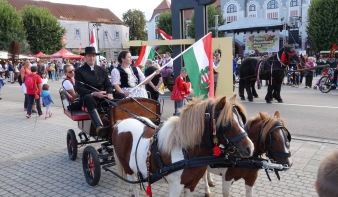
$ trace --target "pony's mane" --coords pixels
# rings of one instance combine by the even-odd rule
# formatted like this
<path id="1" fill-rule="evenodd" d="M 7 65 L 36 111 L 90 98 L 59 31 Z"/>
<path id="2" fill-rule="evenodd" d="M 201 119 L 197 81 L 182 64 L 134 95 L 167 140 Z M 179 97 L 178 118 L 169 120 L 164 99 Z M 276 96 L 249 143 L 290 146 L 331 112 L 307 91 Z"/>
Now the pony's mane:
<path id="1" fill-rule="evenodd" d="M 245 114 L 246 113 L 242 105 L 234 101 L 227 99 L 224 101 L 225 97 L 221 98 L 203 100 L 200 98 L 194 98 L 190 101 L 181 109 L 180 108 L 181 116 L 179 117 L 172 117 L 167 120 L 159 132 L 159 149 L 164 153 L 169 154 L 175 147 L 189 149 L 193 148 L 197 145 L 201 143 L 204 132 L 205 122 L 205 113 L 208 106 L 211 105 L 213 106 L 212 113 L 214 113 L 216 106 L 220 104 L 225 105 L 222 109 L 216 124 L 216 127 L 227 124 L 227 122 L 233 118 L 233 111 L 228 109 L 232 109 L 232 105 L 234 104 L 239 107 L 240 111 Z"/>
<path id="2" fill-rule="evenodd" d="M 285 127 L 285 121 L 281 118 L 279 118 L 274 115 L 270 115 L 266 112 L 260 112 L 264 118 L 262 119 L 260 114 L 256 115 L 257 116 L 250 118 L 247 122 L 247 124 L 248 130 L 251 126 L 252 122 L 257 121 L 264 125 L 264 128 L 261 135 L 262 141 L 265 142 L 267 134 L 269 133 L 270 129 L 274 126 L 277 121 L 280 121 Z"/>

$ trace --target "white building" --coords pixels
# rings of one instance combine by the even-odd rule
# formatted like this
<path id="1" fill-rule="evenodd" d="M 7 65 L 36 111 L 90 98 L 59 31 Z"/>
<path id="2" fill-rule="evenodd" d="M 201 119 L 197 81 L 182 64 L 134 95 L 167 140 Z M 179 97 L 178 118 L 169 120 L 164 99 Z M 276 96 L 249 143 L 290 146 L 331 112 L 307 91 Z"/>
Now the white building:
<path id="1" fill-rule="evenodd" d="M 307 20 L 307 16 L 308 10 L 311 0 L 221 0 L 221 6 L 224 12 L 224 16 L 227 22 L 230 23 L 246 17 L 253 17 L 269 19 L 280 20 L 285 19 L 290 24 L 294 26 L 294 30 L 299 30 L 299 37 L 297 38 L 292 37 L 295 41 L 299 40 L 298 50 L 303 50 L 303 51 L 308 49 L 308 36 L 306 32 Z M 245 37 L 244 33 L 235 34 L 236 55 L 243 56 L 244 50 Z M 285 35 L 287 36 L 286 40 L 291 40 L 291 35 L 290 37 L 287 32 Z M 281 38 L 285 37 L 284 36 L 284 32 L 281 32 Z"/>
<path id="2" fill-rule="evenodd" d="M 39 7 L 43 7 L 48 9 L 52 15 L 56 17 L 60 23 L 66 30 L 65 36 L 66 38 L 64 47 L 74 52 L 79 52 L 80 45 L 82 48 L 82 52 L 86 46 L 89 46 L 90 32 L 94 27 L 98 38 L 99 49 L 108 60 L 117 59 L 118 53 L 122 50 L 130 47 L 122 45 L 123 42 L 129 41 L 129 28 L 113 13 L 109 9 L 103 8 L 97 8 L 79 5 L 62 4 L 58 3 L 53 3 L 46 1 L 22 0 L 7 0 L 16 10 L 20 10 L 27 5 L 33 5 Z M 98 28 L 93 26 L 93 24 L 99 24 Z"/>

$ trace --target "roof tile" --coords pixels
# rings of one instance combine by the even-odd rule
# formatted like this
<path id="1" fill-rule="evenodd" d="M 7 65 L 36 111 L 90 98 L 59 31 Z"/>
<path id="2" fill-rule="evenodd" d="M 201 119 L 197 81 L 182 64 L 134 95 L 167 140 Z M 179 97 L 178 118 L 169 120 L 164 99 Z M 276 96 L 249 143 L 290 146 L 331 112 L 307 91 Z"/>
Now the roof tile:
<path id="1" fill-rule="evenodd" d="M 104 8 L 100 8 L 90 7 L 82 5 L 74 5 L 68 4 L 54 3 L 46 1 L 22 0 L 7 0 L 7 2 L 13 6 L 18 11 L 22 10 L 24 6 L 28 5 L 29 6 L 34 5 L 40 7 L 47 8 L 53 16 L 60 20 L 84 21 L 95 22 L 107 23 L 112 24 L 124 24 L 115 14 L 108 9 Z"/>

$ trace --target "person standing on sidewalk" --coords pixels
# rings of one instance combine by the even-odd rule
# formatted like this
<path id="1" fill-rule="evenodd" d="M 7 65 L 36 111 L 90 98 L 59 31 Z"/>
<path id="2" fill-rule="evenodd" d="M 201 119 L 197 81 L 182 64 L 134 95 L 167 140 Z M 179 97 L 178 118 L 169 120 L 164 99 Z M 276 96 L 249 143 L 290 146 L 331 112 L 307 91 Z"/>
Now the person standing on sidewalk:
<path id="1" fill-rule="evenodd" d="M 31 62 L 27 59 L 23 62 L 25 63 L 22 67 L 20 71 L 21 82 L 22 82 L 21 86 L 24 92 L 25 97 L 24 100 L 24 111 L 27 111 L 28 104 L 28 100 L 26 87 L 24 81 L 25 81 L 25 77 L 30 74 L 31 74 L 30 63 Z"/>
<path id="2" fill-rule="evenodd" d="M 11 60 L 10 62 L 9 60 L 8 68 L 10 79 L 11 84 L 15 83 L 14 82 L 14 67 Z"/>
<path id="3" fill-rule="evenodd" d="M 40 97 L 40 95 L 42 87 L 42 81 L 40 76 L 36 74 L 37 72 L 37 66 L 32 66 L 31 69 L 31 74 L 28 74 L 25 78 L 25 86 L 26 86 L 28 102 L 27 113 L 26 117 L 29 118 L 31 118 L 32 108 L 35 100 L 35 102 L 39 117 L 42 117 L 43 115 L 41 108 Z"/>

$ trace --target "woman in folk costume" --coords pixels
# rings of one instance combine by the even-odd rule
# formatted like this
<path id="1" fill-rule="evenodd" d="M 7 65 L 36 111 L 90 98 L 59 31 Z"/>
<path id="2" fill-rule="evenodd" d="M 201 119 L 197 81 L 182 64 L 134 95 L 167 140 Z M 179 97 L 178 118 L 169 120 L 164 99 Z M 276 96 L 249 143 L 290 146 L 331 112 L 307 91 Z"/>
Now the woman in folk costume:
<path id="1" fill-rule="evenodd" d="M 171 56 L 171 55 L 168 51 L 167 53 L 166 51 L 165 58 L 163 61 L 161 66 L 163 66 L 167 65 L 166 67 L 162 69 L 161 73 L 162 77 L 169 77 L 173 72 L 173 62 Z"/>
<path id="2" fill-rule="evenodd" d="M 132 65 L 132 57 L 130 52 L 128 51 L 123 51 L 119 54 L 118 59 L 119 65 L 111 71 L 111 83 L 113 86 L 116 92 L 123 97 L 139 97 L 148 98 L 148 95 L 144 87 L 142 86 L 135 88 L 138 84 L 143 83 L 141 84 L 146 84 L 153 78 L 149 78 L 146 82 L 145 77 L 143 73 L 139 68 Z"/>

